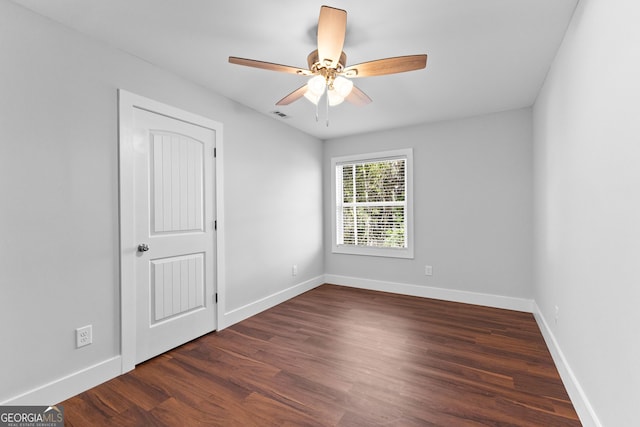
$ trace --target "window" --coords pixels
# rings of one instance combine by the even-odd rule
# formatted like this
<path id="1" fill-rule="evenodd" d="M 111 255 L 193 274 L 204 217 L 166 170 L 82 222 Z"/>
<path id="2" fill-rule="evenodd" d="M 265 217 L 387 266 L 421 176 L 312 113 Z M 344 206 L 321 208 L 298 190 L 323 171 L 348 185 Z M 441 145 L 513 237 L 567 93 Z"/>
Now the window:
<path id="1" fill-rule="evenodd" d="M 333 195 L 334 208 L 333 213 L 333 252 L 342 253 L 394 257 L 413 258 L 412 231 L 412 150 L 399 150 L 397 151 L 336 158 L 332 159 Z"/>

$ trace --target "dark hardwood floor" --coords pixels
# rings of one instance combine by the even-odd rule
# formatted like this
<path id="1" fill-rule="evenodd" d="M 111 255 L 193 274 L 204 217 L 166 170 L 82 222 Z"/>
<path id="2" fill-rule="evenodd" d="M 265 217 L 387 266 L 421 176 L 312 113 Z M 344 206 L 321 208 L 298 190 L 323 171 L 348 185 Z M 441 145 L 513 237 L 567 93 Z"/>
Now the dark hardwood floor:
<path id="1" fill-rule="evenodd" d="M 580 426 L 579 422 L 534 319 L 531 314 L 328 285 L 324 285 L 220 332 L 207 335 L 142 364 L 130 372 L 63 402 L 67 426 L 310 426 Z"/>

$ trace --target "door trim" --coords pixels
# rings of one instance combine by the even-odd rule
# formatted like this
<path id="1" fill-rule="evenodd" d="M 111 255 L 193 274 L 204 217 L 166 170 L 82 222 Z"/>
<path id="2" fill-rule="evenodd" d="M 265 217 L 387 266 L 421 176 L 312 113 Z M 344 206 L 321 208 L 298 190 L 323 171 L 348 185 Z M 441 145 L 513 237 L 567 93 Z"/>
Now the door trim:
<path id="1" fill-rule="evenodd" d="M 134 230 L 134 194 L 133 129 L 134 123 L 133 114 L 135 108 L 151 111 L 214 130 L 216 134 L 215 182 L 216 194 L 215 202 L 217 229 L 215 241 L 216 248 L 215 271 L 215 291 L 218 296 L 214 329 L 219 329 L 222 324 L 225 304 L 225 264 L 223 159 L 223 124 L 213 120 L 119 89 L 118 94 L 119 116 L 119 176 L 120 280 L 120 296 L 121 304 L 120 321 L 122 374 L 135 368 L 136 336 L 136 298 L 134 257 L 136 249 Z"/>

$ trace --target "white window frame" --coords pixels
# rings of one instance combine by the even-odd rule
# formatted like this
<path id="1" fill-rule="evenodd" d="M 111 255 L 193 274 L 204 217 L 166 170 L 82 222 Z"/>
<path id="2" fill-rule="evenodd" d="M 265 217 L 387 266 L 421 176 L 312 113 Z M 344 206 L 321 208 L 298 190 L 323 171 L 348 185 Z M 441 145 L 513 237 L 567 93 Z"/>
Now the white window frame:
<path id="1" fill-rule="evenodd" d="M 332 253 L 373 256 L 414 259 L 413 216 L 413 149 L 402 149 L 389 151 L 354 155 L 337 157 L 331 158 L 331 210 L 332 226 L 331 230 L 332 238 Z M 392 248 L 370 247 L 351 245 L 341 245 L 337 244 L 338 237 L 337 220 L 337 198 L 338 190 L 336 185 L 338 181 L 336 168 L 339 164 L 358 162 L 374 162 L 395 159 L 403 157 L 406 161 L 405 167 L 406 183 L 406 190 L 405 194 L 406 202 L 406 248 Z"/>

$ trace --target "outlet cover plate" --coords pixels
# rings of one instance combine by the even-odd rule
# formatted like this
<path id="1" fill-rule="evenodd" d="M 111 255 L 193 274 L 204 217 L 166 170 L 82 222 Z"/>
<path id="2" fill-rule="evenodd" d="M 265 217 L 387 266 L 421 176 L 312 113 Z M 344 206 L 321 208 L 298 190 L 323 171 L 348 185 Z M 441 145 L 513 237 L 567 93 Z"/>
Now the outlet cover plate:
<path id="1" fill-rule="evenodd" d="M 92 344 L 92 325 L 89 325 L 76 329 L 76 347 L 79 348 Z"/>

